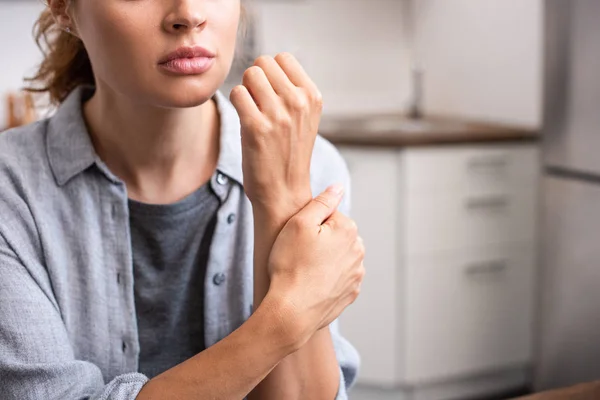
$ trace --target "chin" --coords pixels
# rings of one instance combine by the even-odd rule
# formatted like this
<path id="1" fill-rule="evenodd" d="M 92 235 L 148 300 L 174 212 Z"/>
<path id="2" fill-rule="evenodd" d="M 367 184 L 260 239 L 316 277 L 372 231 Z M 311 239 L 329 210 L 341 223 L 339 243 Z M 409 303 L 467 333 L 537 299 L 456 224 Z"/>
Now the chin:
<path id="1" fill-rule="evenodd" d="M 216 79 L 210 76 L 199 76 L 195 77 L 184 77 L 170 78 L 168 82 L 161 83 L 153 86 L 154 88 L 158 89 L 158 93 L 154 92 L 152 96 L 159 105 L 166 108 L 188 108 L 200 106 L 212 98 L 218 89 L 223 83 L 225 78 L 221 79 Z"/>

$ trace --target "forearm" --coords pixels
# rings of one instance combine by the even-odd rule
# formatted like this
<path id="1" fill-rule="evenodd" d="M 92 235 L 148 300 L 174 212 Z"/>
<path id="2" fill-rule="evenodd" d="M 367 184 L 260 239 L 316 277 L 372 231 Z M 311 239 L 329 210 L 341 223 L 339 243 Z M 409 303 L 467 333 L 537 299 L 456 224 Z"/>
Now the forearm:
<path id="1" fill-rule="evenodd" d="M 338 389 L 339 381 L 339 367 L 337 362 L 329 329 L 321 329 L 299 350 L 285 358 L 248 396 L 249 400 L 307 399 L 316 400 L 323 399 L 330 400 L 334 399 Z M 285 224 L 302 206 L 296 208 L 288 203 L 287 210 L 280 208 L 277 215 L 270 210 L 255 209 L 255 238 L 254 269 L 255 285 L 254 300 L 255 304 L 260 304 L 267 292 L 269 287 L 268 273 L 267 269 L 269 254 L 275 240 Z"/>
<path id="2" fill-rule="evenodd" d="M 154 400 L 169 398 L 184 400 L 221 400 L 242 399 L 286 356 L 296 349 L 294 341 L 282 331 L 279 321 L 280 315 L 278 309 L 266 300 L 244 324 L 230 335 L 213 346 L 184 362 L 159 375 L 147 383 L 137 397 L 138 400 Z"/>

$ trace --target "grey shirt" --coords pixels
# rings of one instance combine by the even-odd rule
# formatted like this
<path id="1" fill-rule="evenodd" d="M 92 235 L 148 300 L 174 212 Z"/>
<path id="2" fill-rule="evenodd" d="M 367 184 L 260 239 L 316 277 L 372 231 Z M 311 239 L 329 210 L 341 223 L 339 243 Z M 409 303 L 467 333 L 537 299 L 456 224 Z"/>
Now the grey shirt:
<path id="1" fill-rule="evenodd" d="M 94 151 L 81 111 L 83 101 L 90 97 L 93 89 L 80 87 L 72 93 L 51 118 L 0 134 L 0 400 L 80 399 L 133 400 L 149 378 L 138 371 L 140 348 L 134 296 L 134 280 L 127 191 L 124 183 L 110 171 Z M 218 183 L 231 182 L 231 188 L 218 212 L 204 280 L 204 341 L 208 348 L 235 330 L 250 316 L 252 308 L 253 221 L 250 202 L 244 193 L 241 162 L 240 123 L 235 109 L 219 91 L 215 96 L 221 119 L 221 148 L 218 164 Z M 311 167 L 311 185 L 315 195 L 334 182 L 340 182 L 349 188 L 349 177 L 344 161 L 331 144 L 319 137 L 316 142 Z M 341 336 L 336 322 L 330 327 L 341 374 L 337 399 L 347 399 L 347 390 L 355 380 L 359 361 L 358 352 Z M 340 207 L 342 212 L 348 213 L 349 204 L 347 196 Z"/>
<path id="2" fill-rule="evenodd" d="M 220 200 L 211 187 L 211 181 L 184 199 L 172 204 L 163 205 L 145 204 L 129 199 L 129 208 L 134 276 L 134 295 L 140 347 L 138 371 L 151 378 L 194 356 L 204 350 L 203 315 L 204 278 Z"/>

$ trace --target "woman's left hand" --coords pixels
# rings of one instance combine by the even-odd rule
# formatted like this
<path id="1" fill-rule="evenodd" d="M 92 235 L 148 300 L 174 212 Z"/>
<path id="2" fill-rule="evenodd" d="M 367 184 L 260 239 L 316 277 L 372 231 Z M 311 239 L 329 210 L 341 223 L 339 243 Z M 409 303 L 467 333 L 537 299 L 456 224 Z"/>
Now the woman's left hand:
<path id="1" fill-rule="evenodd" d="M 244 188 L 255 209 L 269 212 L 277 210 L 283 207 L 295 213 L 312 199 L 310 183 L 310 162 L 322 112 L 322 94 L 293 55 L 283 52 L 275 57 L 262 56 L 244 73 L 242 85 L 236 86 L 232 91 L 230 97 L 241 119 L 244 183 Z"/>

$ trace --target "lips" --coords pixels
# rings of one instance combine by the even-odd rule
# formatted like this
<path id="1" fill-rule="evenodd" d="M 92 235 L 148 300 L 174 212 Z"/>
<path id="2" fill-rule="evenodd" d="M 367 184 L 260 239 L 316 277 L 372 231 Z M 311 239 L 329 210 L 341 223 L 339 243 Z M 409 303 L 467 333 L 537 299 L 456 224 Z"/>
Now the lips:
<path id="1" fill-rule="evenodd" d="M 169 54 L 159 61 L 159 67 L 166 73 L 170 75 L 199 75 L 209 70 L 214 64 L 215 54 L 208 50 L 199 46 L 193 47 L 182 47 Z"/>
<path id="2" fill-rule="evenodd" d="M 208 50 L 200 46 L 192 46 L 194 47 L 184 46 L 186 47 L 181 47 L 162 58 L 159 62 L 159 64 L 165 64 L 171 61 L 179 59 L 209 58 L 214 58 L 215 54 Z"/>

